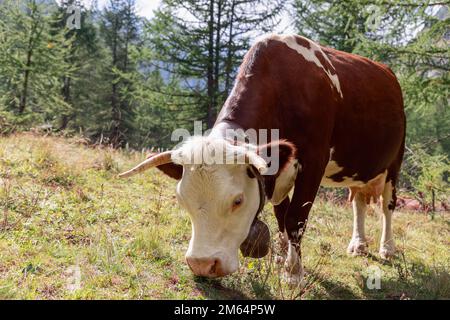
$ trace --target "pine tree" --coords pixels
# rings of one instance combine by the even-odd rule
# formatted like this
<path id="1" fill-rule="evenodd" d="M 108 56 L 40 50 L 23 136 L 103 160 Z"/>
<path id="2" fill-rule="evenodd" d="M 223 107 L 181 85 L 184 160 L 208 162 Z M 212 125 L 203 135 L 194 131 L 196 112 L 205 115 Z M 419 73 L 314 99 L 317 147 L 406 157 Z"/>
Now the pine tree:
<path id="1" fill-rule="evenodd" d="M 57 20 L 61 18 L 50 14 L 54 7 L 38 4 L 36 0 L 20 1 L 5 1 L 0 8 L 0 14 L 2 18 L 0 22 L 0 76 L 1 104 L 10 111 L 22 115 L 39 116 L 41 120 L 49 121 L 53 120 L 53 115 L 57 112 L 68 107 L 62 98 L 60 91 L 58 77 L 63 74 L 68 74 L 72 71 L 65 60 L 71 49 L 71 40 L 66 37 L 66 30 L 53 28 Z"/>
<path id="2" fill-rule="evenodd" d="M 110 52 L 110 63 L 109 82 L 111 86 L 110 97 L 110 104 L 111 112 L 109 134 L 110 143 L 116 146 L 122 145 L 126 142 L 128 131 L 132 130 L 133 112 L 133 107 L 127 99 L 125 93 L 130 90 L 130 83 L 120 78 L 117 73 L 123 72 L 127 72 L 133 68 L 130 62 L 130 47 L 138 40 L 139 20 L 136 14 L 135 0 L 111 0 L 102 14 L 101 29 L 101 33 Z"/>
<path id="3" fill-rule="evenodd" d="M 67 28 L 67 21 L 72 13 L 68 8 L 78 8 L 80 15 L 80 24 L 79 28 L 70 28 L 65 32 L 66 39 L 72 41 L 72 45 L 68 54 L 65 58 L 65 62 L 69 65 L 73 72 L 61 75 L 61 94 L 64 100 L 70 107 L 64 112 L 60 112 L 57 127 L 58 130 L 63 130 L 69 127 L 69 123 L 75 119 L 78 111 L 83 109 L 84 104 L 80 104 L 80 93 L 74 95 L 77 91 L 79 86 L 89 82 L 92 90 L 93 82 L 91 77 L 83 76 L 81 71 L 86 64 L 90 64 L 92 69 L 95 69 L 94 64 L 100 64 L 99 54 L 101 53 L 97 31 L 92 21 L 93 12 L 85 7 L 80 0 L 62 0 L 54 14 L 55 18 L 62 17 L 62 19 L 55 19 L 54 30 L 59 30 Z M 97 58 L 95 62 L 93 57 Z"/>
<path id="4" fill-rule="evenodd" d="M 188 89 L 198 106 L 196 110 L 196 119 L 205 121 L 208 128 L 213 125 L 218 110 L 230 92 L 235 73 L 245 52 L 249 47 L 250 38 L 270 30 L 279 22 L 278 18 L 283 6 L 283 1 L 229 0 L 164 0 L 147 27 L 146 31 L 150 38 L 155 57 L 158 62 L 156 67 L 169 73 L 180 81 L 181 86 Z"/>

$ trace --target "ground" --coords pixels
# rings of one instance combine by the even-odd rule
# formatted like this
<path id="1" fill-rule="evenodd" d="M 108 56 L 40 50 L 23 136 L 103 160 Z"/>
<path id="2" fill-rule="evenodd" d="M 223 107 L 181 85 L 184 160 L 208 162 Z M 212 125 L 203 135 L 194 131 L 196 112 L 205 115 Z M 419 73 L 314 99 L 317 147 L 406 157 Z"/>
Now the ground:
<path id="1" fill-rule="evenodd" d="M 369 209 L 366 226 L 369 243 L 369 255 L 361 257 L 350 257 L 345 252 L 351 237 L 352 215 L 350 206 L 319 198 L 314 204 L 303 245 L 303 261 L 307 273 L 305 287 L 292 289 L 283 285 L 280 268 L 274 261 L 272 252 L 264 259 L 241 259 L 241 268 L 236 274 L 219 280 L 207 280 L 193 276 L 183 258 L 190 236 L 190 224 L 187 214 L 178 205 L 174 194 L 176 183 L 155 169 L 126 180 L 115 178 L 118 172 L 142 160 L 145 154 L 86 146 L 82 139 L 38 136 L 30 133 L 0 138 L 0 299 L 262 299 L 450 299 L 450 217 L 448 212 L 435 214 L 433 218 L 422 213 L 396 212 L 394 216 L 394 233 L 398 250 L 397 258 L 387 262 L 381 261 L 377 255 L 381 230 L 380 210 L 374 205 Z M 276 236 L 275 221 L 269 204 L 261 217 L 271 226 L 272 238 Z M 371 276 L 381 274 L 379 285 Z"/>

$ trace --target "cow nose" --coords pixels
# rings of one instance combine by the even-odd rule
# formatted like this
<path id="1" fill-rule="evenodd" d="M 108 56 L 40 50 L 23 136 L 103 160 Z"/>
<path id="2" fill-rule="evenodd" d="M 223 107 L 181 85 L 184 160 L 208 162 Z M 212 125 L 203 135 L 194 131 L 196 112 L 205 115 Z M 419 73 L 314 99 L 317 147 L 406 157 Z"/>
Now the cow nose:
<path id="1" fill-rule="evenodd" d="M 192 271 L 195 275 L 207 277 L 221 277 L 227 274 L 223 272 L 221 260 L 218 258 L 202 258 L 186 257 L 186 261 Z"/>

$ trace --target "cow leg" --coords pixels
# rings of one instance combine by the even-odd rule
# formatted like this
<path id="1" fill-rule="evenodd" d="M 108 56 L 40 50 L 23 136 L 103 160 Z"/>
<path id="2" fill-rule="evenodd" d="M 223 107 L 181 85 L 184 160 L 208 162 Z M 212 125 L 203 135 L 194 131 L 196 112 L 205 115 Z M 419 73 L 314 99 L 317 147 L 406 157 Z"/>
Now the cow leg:
<path id="1" fill-rule="evenodd" d="M 353 226 L 353 231 L 352 238 L 350 242 L 348 247 L 347 252 L 355 256 L 365 254 L 367 253 L 367 243 L 365 237 L 364 225 L 365 221 L 365 217 L 367 206 L 365 199 L 365 197 L 362 193 L 358 192 L 355 196 L 352 201 L 354 219 Z"/>
<path id="2" fill-rule="evenodd" d="M 285 217 L 289 207 L 290 203 L 290 200 L 288 195 L 280 204 L 276 205 L 274 205 L 274 210 L 278 225 L 280 233 L 285 231 Z"/>
<path id="3" fill-rule="evenodd" d="M 287 257 L 284 266 L 286 272 L 285 277 L 286 281 L 291 285 L 299 285 L 304 275 L 301 259 L 301 250 L 300 246 L 303 233 L 306 227 L 309 213 L 318 190 L 328 158 L 325 152 L 323 157 L 316 155 L 313 157 L 305 157 L 302 162 L 302 170 L 297 176 L 295 183 L 294 193 L 287 213 L 285 217 L 285 226 L 288 237 L 288 248 Z"/>
<path id="4" fill-rule="evenodd" d="M 276 259 L 277 263 L 284 263 L 288 249 L 288 239 L 287 234 L 285 230 L 285 217 L 289 207 L 290 203 L 289 195 L 279 204 L 274 206 L 275 215 L 278 223 L 279 231 L 279 236 L 276 247 L 277 254 Z"/>
<path id="5" fill-rule="evenodd" d="M 392 235 L 392 217 L 393 211 L 395 207 L 395 190 L 393 186 L 391 180 L 385 184 L 382 196 L 382 209 L 383 213 L 382 224 L 382 232 L 380 244 L 380 248 L 379 253 L 382 259 L 388 259 L 395 255 L 395 246 L 394 241 Z"/>

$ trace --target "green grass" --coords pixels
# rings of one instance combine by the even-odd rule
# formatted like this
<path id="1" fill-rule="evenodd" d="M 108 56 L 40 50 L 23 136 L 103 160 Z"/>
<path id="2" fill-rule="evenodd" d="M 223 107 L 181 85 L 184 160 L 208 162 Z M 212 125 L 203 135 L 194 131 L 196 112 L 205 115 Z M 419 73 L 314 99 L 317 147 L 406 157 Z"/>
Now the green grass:
<path id="1" fill-rule="evenodd" d="M 421 299 L 450 298 L 450 237 L 448 212 L 435 215 L 434 219 L 419 213 L 396 212 L 394 218 L 394 233 L 399 252 L 398 257 L 389 262 L 380 261 L 377 255 L 381 223 L 378 209 L 374 207 L 369 210 L 366 224 L 370 254 L 364 257 L 351 257 L 346 255 L 346 248 L 351 236 L 352 213 L 349 205 L 338 205 L 319 198 L 314 205 L 303 244 L 303 262 L 307 272 L 305 288 L 291 290 L 281 282 L 280 269 L 273 261 L 273 253 L 261 260 L 241 258 L 241 268 L 236 274 L 219 280 L 208 280 L 195 277 L 184 262 L 184 255 L 190 236 L 190 224 L 187 214 L 180 209 L 175 198 L 175 183 L 156 170 L 125 180 L 120 180 L 115 177 L 119 170 L 126 169 L 143 158 L 143 154 L 88 147 L 76 140 L 20 134 L 0 139 L 0 298 L 7 299 L 251 299 L 396 299 L 400 298 Z M 367 271 L 370 266 L 379 267 L 383 272 L 380 290 L 369 290 L 366 286 Z M 271 207 L 267 206 L 262 218 L 270 224 L 273 238 L 277 235 Z"/>

